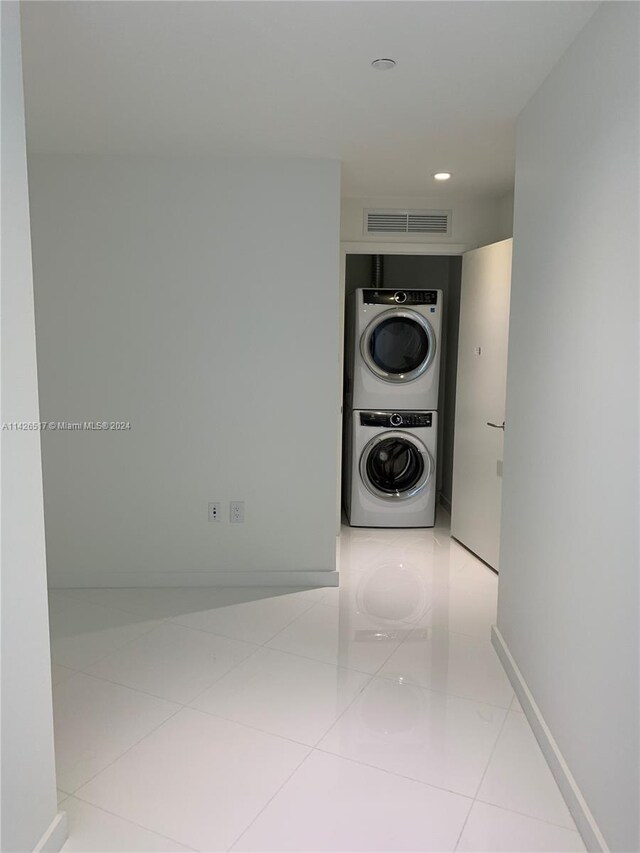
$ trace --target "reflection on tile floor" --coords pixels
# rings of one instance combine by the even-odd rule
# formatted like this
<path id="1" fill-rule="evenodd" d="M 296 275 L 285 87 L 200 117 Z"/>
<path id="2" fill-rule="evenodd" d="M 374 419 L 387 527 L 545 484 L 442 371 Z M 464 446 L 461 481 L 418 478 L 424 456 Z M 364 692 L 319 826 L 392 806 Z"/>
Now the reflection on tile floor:
<path id="1" fill-rule="evenodd" d="M 59 798 L 70 819 L 67 851 L 358 851 L 576 851 L 585 849 L 491 645 L 490 630 L 496 614 L 497 576 L 449 537 L 445 513 L 434 530 L 376 530 L 344 528 L 339 542 L 340 589 L 66 590 L 51 593 L 51 624 Z"/>

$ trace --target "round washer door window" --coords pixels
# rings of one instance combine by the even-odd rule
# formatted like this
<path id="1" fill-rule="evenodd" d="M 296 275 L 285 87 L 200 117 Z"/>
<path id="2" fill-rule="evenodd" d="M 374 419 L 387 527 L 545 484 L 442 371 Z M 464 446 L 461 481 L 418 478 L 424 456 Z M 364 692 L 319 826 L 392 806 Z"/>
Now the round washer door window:
<path id="1" fill-rule="evenodd" d="M 436 350 L 435 336 L 431 325 L 423 316 L 412 311 L 392 309 L 381 314 L 372 321 L 363 334 L 361 342 L 361 352 L 366 364 L 379 377 L 390 382 L 405 382 L 413 380 L 425 372 L 433 360 Z"/>
<path id="2" fill-rule="evenodd" d="M 403 432 L 386 432 L 371 440 L 364 449 L 361 459 L 360 468 L 361 478 L 371 493 L 379 497 L 395 500 L 413 497 L 426 487 L 431 478 L 434 466 L 432 457 L 420 440 Z"/>

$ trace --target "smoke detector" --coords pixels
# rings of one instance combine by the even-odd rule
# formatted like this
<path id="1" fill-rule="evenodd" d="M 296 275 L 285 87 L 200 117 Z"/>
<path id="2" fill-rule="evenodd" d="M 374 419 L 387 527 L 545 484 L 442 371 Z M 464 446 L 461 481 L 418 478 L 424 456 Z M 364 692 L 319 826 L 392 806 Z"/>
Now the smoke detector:
<path id="1" fill-rule="evenodd" d="M 390 58 L 378 58 L 371 62 L 371 67 L 377 70 L 383 71 L 387 71 L 392 69 L 397 65 L 396 61 Z"/>

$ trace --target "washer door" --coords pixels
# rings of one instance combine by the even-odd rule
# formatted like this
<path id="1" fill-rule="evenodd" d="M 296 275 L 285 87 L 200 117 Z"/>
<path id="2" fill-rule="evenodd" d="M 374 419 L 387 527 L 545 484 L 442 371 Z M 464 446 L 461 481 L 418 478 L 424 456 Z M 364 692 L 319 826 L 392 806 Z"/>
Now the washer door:
<path id="1" fill-rule="evenodd" d="M 360 345 L 362 357 L 371 371 L 381 379 L 394 383 L 411 381 L 425 372 L 433 361 L 436 353 L 436 341 L 432 326 L 424 316 L 412 310 L 391 309 L 377 316 L 369 325 L 362 336 Z"/>
<path id="2" fill-rule="evenodd" d="M 377 497 L 390 500 L 404 500 L 415 496 L 429 484 L 434 470 L 433 458 L 423 443 L 415 436 L 410 433 L 401 431 L 388 431 L 375 436 L 365 447 L 360 458 L 360 474 L 363 482 L 369 491 Z"/>

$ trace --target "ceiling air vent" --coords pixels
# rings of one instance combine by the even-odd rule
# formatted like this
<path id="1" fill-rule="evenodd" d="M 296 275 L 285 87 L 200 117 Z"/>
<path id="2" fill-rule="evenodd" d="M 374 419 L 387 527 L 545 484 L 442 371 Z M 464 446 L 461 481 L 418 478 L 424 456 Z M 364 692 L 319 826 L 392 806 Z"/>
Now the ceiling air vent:
<path id="1" fill-rule="evenodd" d="M 450 210 L 400 210 L 396 209 L 378 210 L 365 210 L 365 234 L 431 234 L 449 236 Z"/>

